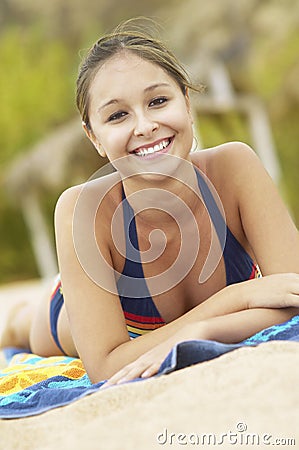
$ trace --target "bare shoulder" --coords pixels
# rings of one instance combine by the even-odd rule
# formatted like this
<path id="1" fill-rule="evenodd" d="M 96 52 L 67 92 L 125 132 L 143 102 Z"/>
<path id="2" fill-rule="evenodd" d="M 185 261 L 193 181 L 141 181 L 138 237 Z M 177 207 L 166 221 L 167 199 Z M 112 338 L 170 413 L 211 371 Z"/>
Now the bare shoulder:
<path id="1" fill-rule="evenodd" d="M 82 184 L 70 187 L 63 192 L 58 199 L 55 209 L 55 222 L 57 223 L 62 216 L 64 221 L 72 217 L 76 208 L 84 208 L 86 213 L 91 207 L 96 207 L 109 196 L 113 187 L 119 183 L 120 179 L 119 175 L 116 172 L 108 175 L 92 180 Z"/>
<path id="2" fill-rule="evenodd" d="M 222 183 L 225 183 L 229 176 L 230 182 L 235 181 L 237 184 L 240 180 L 244 180 L 244 173 L 254 166 L 261 166 L 261 162 L 252 148 L 248 145 L 242 142 L 235 141 L 226 143 L 192 153 L 191 157 L 193 164 L 203 171 L 212 182 L 221 187 Z"/>
<path id="3" fill-rule="evenodd" d="M 284 203 L 277 187 L 268 173 L 258 155 L 247 145 L 240 142 L 232 142 L 195 153 L 192 157 L 193 164 L 197 166 L 205 173 L 216 189 L 223 203 L 229 227 L 233 233 L 242 244 L 247 241 L 264 275 L 273 273 L 286 272 L 298 272 L 299 262 L 299 245 L 298 232 Z"/>

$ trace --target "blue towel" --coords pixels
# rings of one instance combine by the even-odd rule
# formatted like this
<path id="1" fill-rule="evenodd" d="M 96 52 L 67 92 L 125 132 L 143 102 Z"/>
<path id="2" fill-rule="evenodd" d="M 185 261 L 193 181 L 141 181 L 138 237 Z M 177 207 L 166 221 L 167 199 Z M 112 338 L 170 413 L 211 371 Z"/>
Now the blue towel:
<path id="1" fill-rule="evenodd" d="M 105 381 L 92 385 L 79 359 L 67 357 L 60 357 L 42 358 L 36 355 L 20 353 L 15 355 L 13 349 L 7 349 L 6 354 L 12 360 L 8 368 L 0 372 L 0 418 L 17 418 L 36 415 L 51 409 L 68 404 L 80 398 L 98 391 Z M 196 340 L 182 342 L 174 346 L 163 362 L 156 376 L 160 376 L 196 364 L 213 359 L 244 346 L 255 346 L 273 340 L 280 340 L 299 341 L 299 315 L 284 323 L 270 327 L 237 344 L 226 344 L 214 341 Z M 28 381 L 28 387 L 23 388 L 24 379 Z M 141 378 L 136 378 L 133 382 L 141 381 Z M 36 382 L 40 377 L 41 381 Z"/>

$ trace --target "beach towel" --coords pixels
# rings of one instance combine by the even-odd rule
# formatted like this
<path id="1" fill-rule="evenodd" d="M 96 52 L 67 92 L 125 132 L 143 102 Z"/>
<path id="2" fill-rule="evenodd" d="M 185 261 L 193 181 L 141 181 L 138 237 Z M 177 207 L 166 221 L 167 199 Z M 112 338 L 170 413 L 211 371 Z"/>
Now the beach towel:
<path id="1" fill-rule="evenodd" d="M 64 356 L 44 358 L 34 354 L 14 349 L 5 349 L 4 353 L 9 361 L 8 366 L 0 372 L 0 418 L 4 419 L 25 417 L 39 414 L 54 408 L 63 406 L 98 391 L 105 381 L 92 385 L 84 369 L 82 362 L 78 359 Z M 211 360 L 227 353 L 246 346 L 253 347 L 272 340 L 282 340 L 299 341 L 299 315 L 284 323 L 270 327 L 237 344 L 226 344 L 214 341 L 194 340 L 182 342 L 174 346 L 163 362 L 156 376 L 164 375 L 189 366 Z M 137 378 L 132 382 L 141 382 L 142 378 Z"/>

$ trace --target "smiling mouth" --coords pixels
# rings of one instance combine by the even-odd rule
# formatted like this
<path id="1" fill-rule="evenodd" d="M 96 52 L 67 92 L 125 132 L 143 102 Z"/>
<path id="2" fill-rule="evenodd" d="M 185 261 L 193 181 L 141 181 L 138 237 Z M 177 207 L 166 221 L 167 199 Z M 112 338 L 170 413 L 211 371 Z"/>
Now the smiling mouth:
<path id="1" fill-rule="evenodd" d="M 164 150 L 169 146 L 172 141 L 172 138 L 168 138 L 162 140 L 158 143 L 152 146 L 148 147 L 141 147 L 136 150 L 133 151 L 134 154 L 138 156 L 146 156 L 150 154 L 152 154 L 163 151 Z"/>

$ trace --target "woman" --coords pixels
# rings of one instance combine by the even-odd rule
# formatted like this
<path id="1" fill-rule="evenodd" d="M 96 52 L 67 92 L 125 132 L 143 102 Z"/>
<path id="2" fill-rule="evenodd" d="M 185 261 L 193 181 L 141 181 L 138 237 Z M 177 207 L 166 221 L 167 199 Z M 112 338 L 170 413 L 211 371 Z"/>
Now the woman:
<path id="1" fill-rule="evenodd" d="M 255 154 L 247 145 L 236 142 L 224 144 L 207 150 L 190 153 L 193 140 L 193 122 L 188 91 L 194 88 L 180 64 L 164 45 L 149 34 L 131 29 L 129 23 L 99 40 L 89 52 L 81 66 L 77 83 L 77 102 L 85 132 L 100 154 L 108 157 L 116 172 L 69 189 L 63 193 L 57 204 L 55 218 L 57 249 L 63 292 L 59 280 L 50 301 L 44 301 L 23 334 L 24 344 L 30 327 L 29 345 L 33 352 L 43 355 L 64 354 L 80 357 L 92 382 L 109 379 L 106 385 L 119 383 L 139 376 L 148 377 L 155 374 L 166 355 L 177 342 L 190 339 L 210 339 L 228 343 L 238 342 L 269 326 L 288 320 L 299 312 L 299 248 L 298 233 L 270 178 Z M 25 313 L 24 309 L 19 311 L 11 325 L 16 332 Z M 264 278 L 256 278 L 259 266 Z"/>

